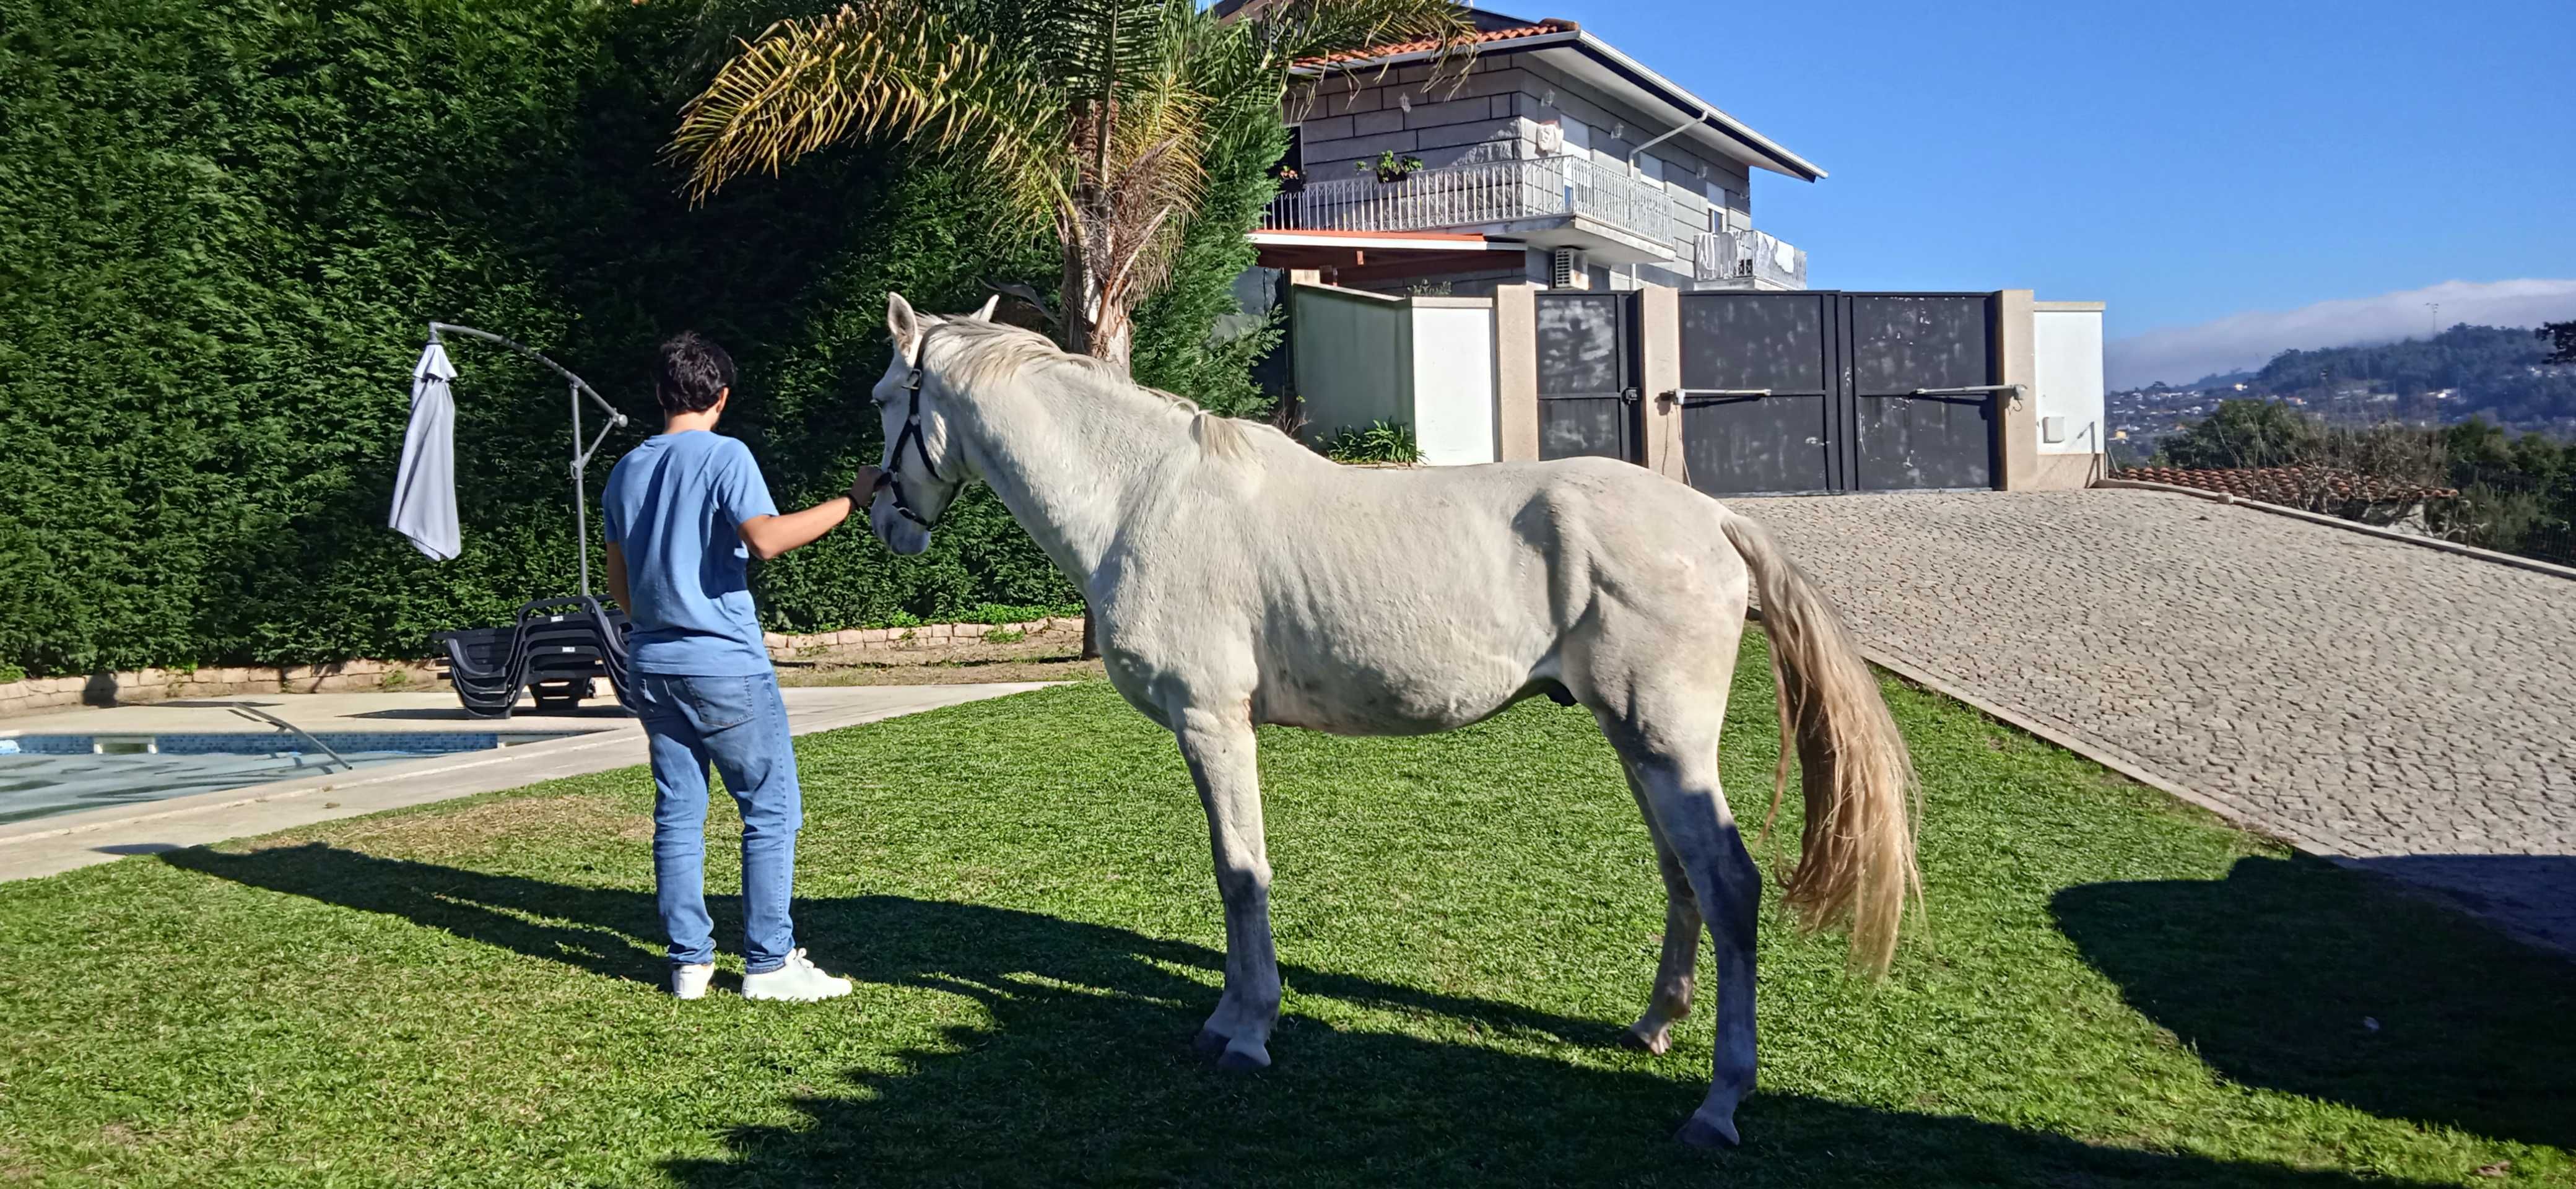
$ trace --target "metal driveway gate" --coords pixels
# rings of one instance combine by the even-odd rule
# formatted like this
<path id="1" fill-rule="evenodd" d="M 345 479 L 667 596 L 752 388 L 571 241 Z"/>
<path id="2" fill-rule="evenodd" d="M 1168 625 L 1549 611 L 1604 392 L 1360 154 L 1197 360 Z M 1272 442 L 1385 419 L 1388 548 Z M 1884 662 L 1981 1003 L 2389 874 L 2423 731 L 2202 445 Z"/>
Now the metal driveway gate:
<path id="1" fill-rule="evenodd" d="M 1591 455 L 1642 463 L 1636 341 L 1636 295 L 1632 293 L 1541 292 L 1535 296 L 1539 456 L 1542 460 Z"/>
<path id="2" fill-rule="evenodd" d="M 1679 295 L 1683 461 L 1691 484 L 1710 494 L 1992 488 L 2000 473 L 1999 375 L 1993 353 L 1993 297 L 1988 294 L 1807 292 L 1692 292 Z"/>

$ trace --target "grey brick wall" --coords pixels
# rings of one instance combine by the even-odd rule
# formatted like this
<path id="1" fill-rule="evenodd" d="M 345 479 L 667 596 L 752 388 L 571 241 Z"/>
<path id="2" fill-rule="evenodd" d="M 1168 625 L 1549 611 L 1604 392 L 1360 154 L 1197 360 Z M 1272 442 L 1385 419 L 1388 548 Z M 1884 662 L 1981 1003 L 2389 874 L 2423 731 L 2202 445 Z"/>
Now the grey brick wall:
<path id="1" fill-rule="evenodd" d="M 1429 66 L 1405 66 L 1353 86 L 1351 80 L 1327 80 L 1319 89 L 1292 96 L 1288 114 L 1301 122 L 1307 177 L 1319 181 L 1345 178 L 1385 153 L 1420 158 L 1428 168 L 1454 164 L 1473 154 L 1534 156 L 1537 122 L 1575 120 L 1588 127 L 1592 155 L 1607 165 L 1624 166 L 1631 151 L 1670 128 L 1525 55 L 1502 55 L 1475 61 L 1464 76 L 1447 76 L 1428 86 Z M 1689 226 L 1706 226 L 1710 202 L 1705 188 L 1713 184 L 1731 194 L 1733 206 L 1750 216 L 1750 171 L 1743 163 L 1692 151 L 1675 137 L 1647 152 L 1662 161 L 1677 221 Z M 1516 153 L 1499 147 L 1513 141 L 1523 142 Z"/>

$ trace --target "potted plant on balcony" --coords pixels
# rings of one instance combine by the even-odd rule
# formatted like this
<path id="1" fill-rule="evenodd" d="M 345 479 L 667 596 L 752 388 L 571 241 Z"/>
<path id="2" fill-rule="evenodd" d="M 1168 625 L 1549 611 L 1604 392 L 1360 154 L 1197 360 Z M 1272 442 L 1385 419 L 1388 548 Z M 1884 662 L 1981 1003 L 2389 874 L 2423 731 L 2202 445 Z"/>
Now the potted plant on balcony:
<path id="1" fill-rule="evenodd" d="M 1382 183 L 1399 182 L 1424 166 L 1419 157 L 1407 156 L 1399 158 L 1390 150 L 1382 152 L 1379 158 L 1373 162 L 1363 161 L 1356 163 L 1356 170 L 1363 173 L 1374 172 L 1378 181 Z"/>

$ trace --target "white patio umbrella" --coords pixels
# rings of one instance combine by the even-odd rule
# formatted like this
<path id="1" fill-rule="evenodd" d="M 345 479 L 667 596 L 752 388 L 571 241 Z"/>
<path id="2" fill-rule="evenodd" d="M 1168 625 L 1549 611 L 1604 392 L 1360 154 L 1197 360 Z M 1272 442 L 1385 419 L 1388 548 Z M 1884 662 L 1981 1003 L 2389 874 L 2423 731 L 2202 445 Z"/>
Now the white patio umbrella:
<path id="1" fill-rule="evenodd" d="M 581 595 L 591 595 L 584 470 L 611 430 L 624 426 L 629 420 L 581 378 L 541 353 L 502 336 L 471 327 L 434 321 L 429 324 L 429 341 L 414 369 L 412 415 L 392 504 L 389 526 L 407 535 L 423 553 L 437 560 L 451 560 L 460 550 L 453 480 L 453 403 L 450 384 L 457 374 L 445 351 L 441 334 L 456 333 L 502 345 L 537 361 L 568 381 L 571 418 L 570 473 L 580 556 Z M 585 444 L 581 405 L 585 396 L 608 416 L 608 424 Z"/>
<path id="2" fill-rule="evenodd" d="M 453 402 L 450 384 L 456 373 L 440 341 L 433 336 L 414 367 L 412 383 L 412 409 L 393 495 L 389 526 L 408 537 L 422 553 L 439 562 L 456 558 L 461 547 L 453 479 Z"/>

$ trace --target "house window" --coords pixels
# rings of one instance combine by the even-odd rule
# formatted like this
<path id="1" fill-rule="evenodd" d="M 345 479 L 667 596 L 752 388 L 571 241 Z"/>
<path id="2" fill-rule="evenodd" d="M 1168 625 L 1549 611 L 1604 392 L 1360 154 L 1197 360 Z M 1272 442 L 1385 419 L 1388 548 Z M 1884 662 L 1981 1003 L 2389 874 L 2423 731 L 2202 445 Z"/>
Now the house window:
<path id="1" fill-rule="evenodd" d="M 1736 193 L 1714 183 L 1708 183 L 1703 190 L 1710 205 L 1708 213 L 1710 231 L 1723 231 L 1742 221 Z"/>
<path id="2" fill-rule="evenodd" d="M 1638 165 L 1641 176 L 1659 183 L 1665 179 L 1666 166 L 1663 160 L 1650 154 L 1641 154 L 1638 159 Z"/>
<path id="3" fill-rule="evenodd" d="M 1302 151 L 1302 125 L 1290 125 L 1287 129 L 1287 143 L 1282 156 L 1270 171 L 1270 176 L 1278 180 L 1282 193 L 1294 193 L 1302 190 L 1305 178 Z"/>

